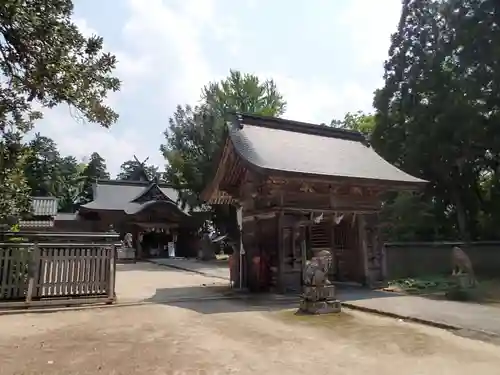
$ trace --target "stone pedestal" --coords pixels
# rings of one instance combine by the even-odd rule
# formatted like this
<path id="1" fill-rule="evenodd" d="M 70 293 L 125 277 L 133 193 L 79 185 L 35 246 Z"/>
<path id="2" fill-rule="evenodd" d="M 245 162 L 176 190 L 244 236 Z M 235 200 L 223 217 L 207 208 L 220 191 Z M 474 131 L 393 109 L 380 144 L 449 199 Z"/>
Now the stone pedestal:
<path id="1" fill-rule="evenodd" d="M 466 273 L 461 273 L 463 274 L 456 274 L 452 275 L 452 277 L 455 281 L 456 284 L 458 288 L 464 289 L 473 288 L 475 285 L 475 281 L 470 275 Z"/>
<path id="2" fill-rule="evenodd" d="M 334 285 L 326 285 L 322 286 L 304 286 L 299 308 L 300 313 L 315 314 L 320 314 L 337 313 L 341 311 L 341 304 L 335 297 L 335 289 Z"/>
<path id="3" fill-rule="evenodd" d="M 117 260 L 120 261 L 128 261 L 135 260 L 136 258 L 136 252 L 134 248 L 119 247 L 117 250 Z"/>

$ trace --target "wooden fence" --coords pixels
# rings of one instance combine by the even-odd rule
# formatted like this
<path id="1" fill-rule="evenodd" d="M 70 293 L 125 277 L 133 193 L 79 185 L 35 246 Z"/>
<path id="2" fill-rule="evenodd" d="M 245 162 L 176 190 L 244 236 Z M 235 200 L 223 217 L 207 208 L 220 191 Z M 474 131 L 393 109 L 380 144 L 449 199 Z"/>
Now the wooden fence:
<path id="1" fill-rule="evenodd" d="M 115 301 L 116 245 L 107 241 L 96 242 L 95 238 L 84 242 L 23 242 L 17 243 L 9 242 L 0 242 L 0 307 L 13 307 L 59 305 L 85 304 L 102 302 L 111 303 Z"/>

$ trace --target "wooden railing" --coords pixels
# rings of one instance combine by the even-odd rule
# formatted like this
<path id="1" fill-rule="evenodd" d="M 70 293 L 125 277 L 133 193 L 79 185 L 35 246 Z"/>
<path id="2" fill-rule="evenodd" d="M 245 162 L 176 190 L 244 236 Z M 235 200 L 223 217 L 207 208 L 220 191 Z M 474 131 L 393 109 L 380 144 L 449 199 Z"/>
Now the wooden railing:
<path id="1" fill-rule="evenodd" d="M 84 304 L 101 302 L 112 303 L 115 299 L 116 245 L 100 236 L 84 242 L 34 242 L 32 237 L 29 242 L 17 242 L 8 241 L 0 242 L 0 307 L 14 307 L 31 306 Z M 44 236 L 44 240 L 50 239 Z"/>

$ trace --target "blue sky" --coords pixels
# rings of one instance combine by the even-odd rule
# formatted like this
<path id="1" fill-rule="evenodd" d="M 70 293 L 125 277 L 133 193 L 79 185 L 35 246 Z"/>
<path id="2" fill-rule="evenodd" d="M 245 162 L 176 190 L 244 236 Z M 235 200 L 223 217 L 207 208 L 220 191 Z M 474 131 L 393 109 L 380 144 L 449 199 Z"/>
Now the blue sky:
<path id="1" fill-rule="evenodd" d="M 310 0 L 306 1 L 258 0 L 75 0 L 75 22 L 86 34 L 97 33 L 105 38 L 105 49 L 117 55 L 119 62 L 116 73 L 123 83 L 121 92 L 109 96 L 109 102 L 120 114 L 120 120 L 109 130 L 75 120 L 69 108 L 61 107 L 49 111 L 35 129 L 44 135 L 52 137 L 58 144 L 62 153 L 74 155 L 81 159 L 95 150 L 106 158 L 110 173 L 116 174 L 121 163 L 133 157 L 146 158 L 163 169 L 165 163 L 158 147 L 163 141 L 163 133 L 177 104 L 196 104 L 202 87 L 209 82 L 223 78 L 231 68 L 255 74 L 263 78 L 273 78 L 288 102 L 286 118 L 311 122 L 328 122 L 333 118 L 342 118 L 346 111 L 372 111 L 372 92 L 380 86 L 391 33 L 397 29 L 401 0 Z"/>

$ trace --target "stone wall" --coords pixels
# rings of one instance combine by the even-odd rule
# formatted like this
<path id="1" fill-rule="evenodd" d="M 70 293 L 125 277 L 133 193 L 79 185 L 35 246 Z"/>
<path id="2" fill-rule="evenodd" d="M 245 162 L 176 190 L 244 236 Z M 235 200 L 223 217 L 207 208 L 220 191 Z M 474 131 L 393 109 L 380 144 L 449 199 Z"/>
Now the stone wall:
<path id="1" fill-rule="evenodd" d="M 459 246 L 467 253 L 471 260 L 476 274 L 486 276 L 500 276 L 500 242 L 473 242 L 468 247 L 459 242 L 414 242 L 410 243 L 385 243 L 385 251 L 387 270 L 387 279 L 391 280 L 400 278 L 442 274 L 451 274 L 451 255 L 453 246 Z"/>

